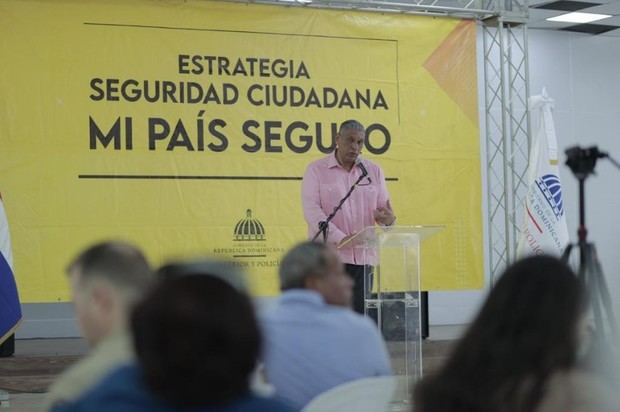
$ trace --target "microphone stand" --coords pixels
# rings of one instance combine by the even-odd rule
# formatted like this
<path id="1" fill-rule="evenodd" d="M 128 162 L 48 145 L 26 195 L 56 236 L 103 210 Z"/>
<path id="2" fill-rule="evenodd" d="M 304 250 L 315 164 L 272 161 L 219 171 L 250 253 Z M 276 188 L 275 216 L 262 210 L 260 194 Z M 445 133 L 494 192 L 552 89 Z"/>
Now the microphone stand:
<path id="1" fill-rule="evenodd" d="M 318 225 L 319 229 L 313 237 L 311 241 L 315 241 L 321 233 L 324 241 L 322 242 L 326 243 L 328 234 L 328 228 L 329 224 L 337 213 L 341 208 L 343 204 L 351 195 L 353 191 L 362 180 L 367 177 L 367 173 L 362 173 L 355 183 L 351 187 L 347 193 L 340 201 L 338 205 L 334 208 L 332 212 L 325 221 L 320 221 Z"/>

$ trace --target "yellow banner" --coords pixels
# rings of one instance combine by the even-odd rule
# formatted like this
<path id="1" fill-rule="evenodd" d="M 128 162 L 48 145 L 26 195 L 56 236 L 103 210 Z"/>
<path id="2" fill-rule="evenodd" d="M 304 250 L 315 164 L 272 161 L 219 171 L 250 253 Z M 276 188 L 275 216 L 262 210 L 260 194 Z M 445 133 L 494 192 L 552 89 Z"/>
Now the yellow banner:
<path id="1" fill-rule="evenodd" d="M 307 236 L 300 203 L 300 179 L 307 164 L 333 149 L 336 126 L 345 119 L 356 118 L 369 128 L 364 155 L 383 166 L 399 224 L 442 224 L 447 229 L 423 245 L 423 287 L 428 290 L 477 288 L 482 286 L 481 190 L 476 81 L 475 24 L 448 19 L 198 1 L 1 1 L 0 6 L 0 91 L 0 186 L 12 231 L 15 273 L 23 302 L 66 301 L 69 297 L 63 269 L 71 256 L 90 243 L 109 238 L 127 239 L 143 247 L 155 265 L 170 258 L 209 254 L 232 258 L 249 272 L 254 291 L 263 296 L 277 293 L 277 265 L 284 250 Z"/>

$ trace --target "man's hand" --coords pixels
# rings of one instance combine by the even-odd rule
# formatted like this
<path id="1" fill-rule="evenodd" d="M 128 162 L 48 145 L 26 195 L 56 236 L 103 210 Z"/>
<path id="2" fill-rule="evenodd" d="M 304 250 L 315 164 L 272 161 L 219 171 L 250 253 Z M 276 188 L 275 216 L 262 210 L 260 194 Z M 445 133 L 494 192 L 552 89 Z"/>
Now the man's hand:
<path id="1" fill-rule="evenodd" d="M 357 233 L 353 233 L 355 234 L 348 235 L 343 238 L 338 244 L 337 247 L 338 249 L 343 247 L 345 243 L 349 242 L 351 239 L 352 238 L 357 235 Z M 349 246 L 353 246 L 350 244 L 346 245 Z"/>
<path id="2" fill-rule="evenodd" d="M 381 225 L 385 226 L 389 226 L 393 224 L 395 220 L 394 212 L 390 208 L 384 207 L 380 207 L 375 210 L 373 214 L 374 216 L 375 222 Z"/>

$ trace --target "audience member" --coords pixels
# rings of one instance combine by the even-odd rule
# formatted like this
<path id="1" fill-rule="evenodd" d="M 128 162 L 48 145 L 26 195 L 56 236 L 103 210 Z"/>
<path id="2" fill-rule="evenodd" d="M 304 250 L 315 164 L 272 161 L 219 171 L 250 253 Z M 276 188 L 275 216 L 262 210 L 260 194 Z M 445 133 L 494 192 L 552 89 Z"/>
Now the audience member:
<path id="1" fill-rule="evenodd" d="M 619 410 L 609 386 L 597 377 L 578 368 L 578 358 L 588 340 L 586 298 L 582 284 L 568 266 L 553 257 L 539 257 L 525 258 L 509 267 L 492 290 L 476 319 L 438 373 L 423 379 L 415 389 L 413 409 L 417 412 L 578 412 L 603 412 Z"/>
<path id="2" fill-rule="evenodd" d="M 70 401 L 77 398 L 89 389 L 109 372 L 132 358 L 131 344 L 128 332 L 128 318 L 131 307 L 147 288 L 153 279 L 151 270 L 143 254 L 134 246 L 119 242 L 106 242 L 91 246 L 74 259 L 67 269 L 72 291 L 72 297 L 78 322 L 84 336 L 92 348 L 91 353 L 66 371 L 53 383 L 47 397 L 48 406 Z"/>
<path id="3" fill-rule="evenodd" d="M 279 272 L 282 293 L 274 309 L 265 313 L 263 321 L 266 342 L 264 356 L 266 379 L 275 387 L 277 394 L 300 409 L 316 396 L 338 385 L 362 378 L 391 374 L 390 362 L 384 342 L 376 326 L 371 320 L 350 310 L 352 295 L 353 281 L 345 271 L 344 266 L 333 249 L 321 243 L 304 242 L 291 249 L 281 261 Z"/>
<path id="4" fill-rule="evenodd" d="M 113 410 L 128 412 L 148 411 L 165 412 L 184 410 L 199 412 L 288 412 L 294 410 L 279 401 L 253 395 L 249 387 L 250 376 L 255 367 L 261 348 L 261 337 L 250 298 L 221 276 L 194 272 L 200 265 L 193 265 L 190 271 L 182 265 L 167 265 L 162 280 L 135 309 L 131 321 L 137 364 L 123 366 L 108 376 L 90 392 L 73 404 L 56 411 L 82 411 L 95 412 Z"/>

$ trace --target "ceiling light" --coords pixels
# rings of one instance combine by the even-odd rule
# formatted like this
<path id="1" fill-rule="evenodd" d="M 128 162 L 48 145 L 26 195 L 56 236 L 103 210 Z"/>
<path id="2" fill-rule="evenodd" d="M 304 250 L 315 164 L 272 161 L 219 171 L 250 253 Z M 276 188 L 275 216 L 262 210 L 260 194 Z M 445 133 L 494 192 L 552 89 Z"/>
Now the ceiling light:
<path id="1" fill-rule="evenodd" d="M 588 23 L 600 20 L 607 18 L 612 17 L 611 15 L 600 14 L 588 13 L 574 12 L 569 13 L 546 19 L 548 21 L 560 22 L 577 23 Z"/>

